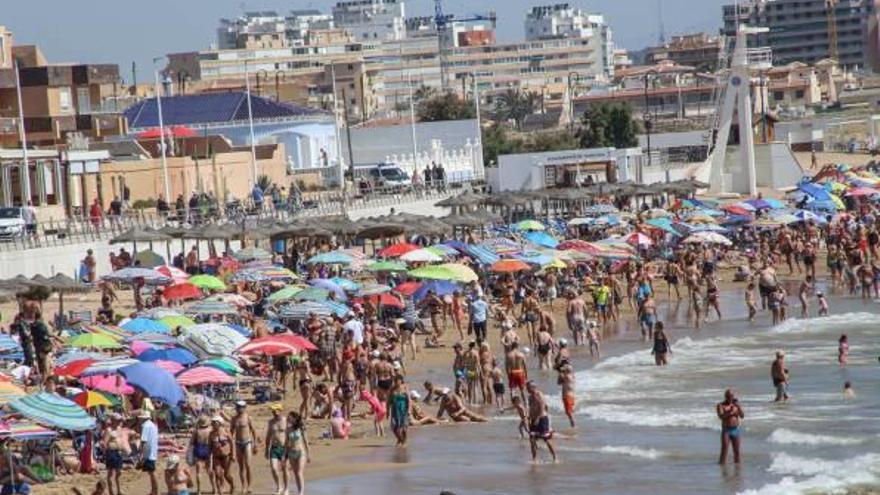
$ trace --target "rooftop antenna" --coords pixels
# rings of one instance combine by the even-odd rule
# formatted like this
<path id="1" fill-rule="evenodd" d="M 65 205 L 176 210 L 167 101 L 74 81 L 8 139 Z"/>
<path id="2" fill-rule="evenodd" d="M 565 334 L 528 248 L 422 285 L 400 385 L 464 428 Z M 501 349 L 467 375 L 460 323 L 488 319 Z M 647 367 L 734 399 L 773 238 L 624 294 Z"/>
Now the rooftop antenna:
<path id="1" fill-rule="evenodd" d="M 666 38 L 665 33 L 665 29 L 663 17 L 662 2 L 661 0 L 657 0 L 658 15 L 659 27 L 659 41 L 660 45 L 664 45 Z"/>

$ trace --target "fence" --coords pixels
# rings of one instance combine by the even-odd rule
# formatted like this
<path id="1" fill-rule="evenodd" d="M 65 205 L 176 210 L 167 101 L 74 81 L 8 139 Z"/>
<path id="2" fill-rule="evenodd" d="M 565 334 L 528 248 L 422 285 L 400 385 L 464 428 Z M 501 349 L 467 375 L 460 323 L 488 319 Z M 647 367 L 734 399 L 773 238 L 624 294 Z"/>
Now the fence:
<path id="1" fill-rule="evenodd" d="M 117 216 L 104 216 L 97 218 L 77 216 L 58 221 L 51 220 L 38 224 L 35 233 L 0 240 L 0 253 L 37 248 L 107 241 L 134 227 L 160 228 L 166 225 L 196 225 L 213 222 L 239 222 L 245 219 L 262 219 L 291 220 L 297 218 L 333 215 L 355 212 L 359 210 L 392 207 L 399 208 L 407 203 L 428 200 L 438 201 L 462 192 L 466 186 L 481 187 L 481 183 L 461 183 L 450 186 L 442 185 L 435 187 L 389 187 L 364 190 L 309 193 L 303 193 L 299 201 L 274 205 L 269 200 L 262 210 L 257 210 L 252 203 L 238 208 L 222 210 L 211 209 L 204 216 L 196 210 L 188 209 L 165 216 L 146 210 L 132 210 Z"/>

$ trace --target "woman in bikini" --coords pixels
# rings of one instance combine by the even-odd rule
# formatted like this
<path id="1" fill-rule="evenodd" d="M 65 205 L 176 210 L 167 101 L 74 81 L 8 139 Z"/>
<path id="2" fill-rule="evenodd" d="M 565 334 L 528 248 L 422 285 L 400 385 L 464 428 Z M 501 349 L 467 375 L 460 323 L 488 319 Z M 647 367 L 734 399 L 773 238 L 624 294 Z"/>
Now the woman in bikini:
<path id="1" fill-rule="evenodd" d="M 467 323 L 467 315 L 465 309 L 465 302 L 464 297 L 460 291 L 456 290 L 452 295 L 451 304 L 452 319 L 455 327 L 459 334 L 460 340 L 464 340 L 465 336 L 463 328 Z"/>
<path id="2" fill-rule="evenodd" d="M 224 483 L 229 483 L 229 495 L 234 494 L 234 480 L 231 474 L 230 468 L 234 458 L 232 446 L 232 437 L 230 433 L 223 425 L 223 418 L 219 416 L 215 416 L 211 419 L 212 429 L 209 439 L 209 443 L 211 447 L 211 457 L 209 466 L 216 490 L 217 495 L 223 494 Z"/>
<path id="3" fill-rule="evenodd" d="M 304 472 L 305 464 L 310 461 L 309 444 L 305 432 L 305 426 L 301 415 L 292 411 L 288 414 L 287 423 L 287 428 L 285 434 L 286 441 L 285 446 L 285 462 L 283 470 L 283 480 L 285 487 L 289 488 L 289 479 L 288 468 L 293 472 L 293 476 L 297 486 L 297 494 L 302 495 L 304 492 Z"/>

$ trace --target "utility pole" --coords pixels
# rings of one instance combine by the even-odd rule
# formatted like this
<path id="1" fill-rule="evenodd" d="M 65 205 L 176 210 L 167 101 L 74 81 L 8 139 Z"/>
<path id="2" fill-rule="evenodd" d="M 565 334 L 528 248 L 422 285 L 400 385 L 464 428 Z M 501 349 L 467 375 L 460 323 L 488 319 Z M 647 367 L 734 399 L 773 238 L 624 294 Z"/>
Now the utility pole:
<path id="1" fill-rule="evenodd" d="M 343 119 L 346 131 L 349 163 L 349 173 L 353 181 L 354 178 L 354 167 L 353 152 L 348 111 L 348 107 L 346 104 L 347 100 L 346 95 L 345 88 L 341 88 L 341 95 L 343 102 Z"/>
<path id="2" fill-rule="evenodd" d="M 258 172 L 255 148 L 255 135 L 253 121 L 251 95 L 249 79 L 248 64 L 245 60 L 245 73 L 246 93 L 248 114 L 250 137 L 251 157 L 252 179 L 252 186 L 256 186 L 258 179 Z"/>
<path id="3" fill-rule="evenodd" d="M 22 165 L 20 169 L 21 193 L 22 207 L 27 207 L 32 195 L 29 171 L 29 163 L 27 137 L 24 119 L 23 102 L 18 62 L 14 61 L 14 66 L 18 111 L 18 127 L 20 143 L 22 148 Z"/>

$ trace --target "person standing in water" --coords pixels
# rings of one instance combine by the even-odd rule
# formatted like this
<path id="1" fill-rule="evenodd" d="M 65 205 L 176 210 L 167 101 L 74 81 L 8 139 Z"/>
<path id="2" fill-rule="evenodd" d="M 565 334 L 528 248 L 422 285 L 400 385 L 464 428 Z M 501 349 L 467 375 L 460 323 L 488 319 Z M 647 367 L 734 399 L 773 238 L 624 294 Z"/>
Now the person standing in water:
<path id="1" fill-rule="evenodd" d="M 722 424 L 721 441 L 721 447 L 719 460 L 719 464 L 725 464 L 729 445 L 732 447 L 734 460 L 735 465 L 740 463 L 740 456 L 741 434 L 740 427 L 744 414 L 743 410 L 731 389 L 726 389 L 724 396 L 724 400 L 716 405 L 716 413 Z"/>
<path id="2" fill-rule="evenodd" d="M 745 302 L 747 306 L 749 315 L 748 320 L 750 322 L 754 321 L 755 316 L 757 312 L 757 307 L 754 294 L 755 285 L 752 281 L 748 285 L 744 295 L 745 297 Z"/>
<path id="3" fill-rule="evenodd" d="M 808 296 L 814 289 L 813 276 L 807 275 L 805 279 L 801 284 L 798 292 L 798 296 L 801 304 L 801 318 L 809 318 L 809 313 Z"/>
<path id="4" fill-rule="evenodd" d="M 788 390 L 788 382 L 789 374 L 788 370 L 785 366 L 784 359 L 785 355 L 783 351 L 777 351 L 776 357 L 771 366 L 771 376 L 776 392 L 775 402 L 786 401 L 789 399 Z"/>
<path id="5" fill-rule="evenodd" d="M 658 366 L 664 366 L 668 364 L 668 356 L 672 351 L 671 346 L 664 331 L 664 326 L 662 322 L 657 322 L 653 342 L 652 353 L 655 359 L 655 364 Z"/>
<path id="6" fill-rule="evenodd" d="M 839 365 L 842 369 L 847 366 L 849 350 L 848 338 L 846 334 L 842 334 L 839 339 L 838 352 L 838 359 Z"/>
<path id="7" fill-rule="evenodd" d="M 561 388 L 561 396 L 565 413 L 569 420 L 571 427 L 575 429 L 574 411 L 576 402 L 575 385 L 575 376 L 573 368 L 568 359 L 564 358 L 558 363 L 557 368 L 558 375 L 557 383 Z"/>
<path id="8" fill-rule="evenodd" d="M 553 462 L 557 462 L 557 458 L 555 450 L 551 442 L 553 434 L 550 425 L 550 421 L 546 399 L 542 393 L 533 382 L 529 381 L 526 387 L 528 392 L 529 429 L 530 433 L 530 444 L 533 463 L 537 460 L 537 454 L 538 450 L 537 443 L 539 440 L 543 440 L 547 446 L 553 458 Z"/>

